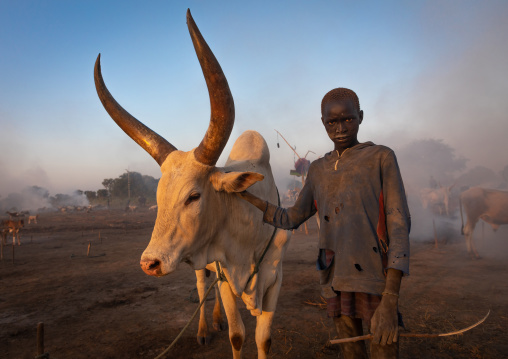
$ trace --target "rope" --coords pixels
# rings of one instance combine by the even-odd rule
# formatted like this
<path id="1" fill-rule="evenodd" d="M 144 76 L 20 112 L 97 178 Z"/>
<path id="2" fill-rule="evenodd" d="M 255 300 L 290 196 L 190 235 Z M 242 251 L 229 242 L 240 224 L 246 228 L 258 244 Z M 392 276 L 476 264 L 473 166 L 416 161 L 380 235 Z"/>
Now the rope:
<path id="1" fill-rule="evenodd" d="M 216 283 L 220 281 L 220 278 L 217 278 L 210 286 L 206 292 L 204 297 L 200 304 L 197 308 L 192 316 L 185 326 L 180 332 L 178 335 L 168 347 L 159 355 L 154 359 L 160 359 L 164 357 L 172 348 L 180 338 L 196 316 L 199 310 L 204 303 L 211 290 L 215 285 Z"/>
<path id="2" fill-rule="evenodd" d="M 256 263 L 253 271 L 249 277 L 245 285 L 245 289 L 247 286 L 254 276 L 254 275 L 258 273 L 259 269 L 259 267 L 263 259 L 272 243 L 276 233 L 277 229 L 278 228 L 274 227 L 274 230 L 270 239 L 261 255 L 259 259 Z M 278 205 L 280 208 L 280 197 L 279 192 L 277 186 L 276 188 L 278 199 Z"/>

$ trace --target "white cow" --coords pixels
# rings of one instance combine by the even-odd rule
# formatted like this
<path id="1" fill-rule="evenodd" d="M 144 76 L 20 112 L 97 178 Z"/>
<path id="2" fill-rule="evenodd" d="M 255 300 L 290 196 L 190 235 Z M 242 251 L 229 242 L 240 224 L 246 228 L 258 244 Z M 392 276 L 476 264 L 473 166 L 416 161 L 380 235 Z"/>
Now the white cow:
<path id="1" fill-rule="evenodd" d="M 503 191 L 478 187 L 473 187 L 461 193 L 460 198 L 460 210 L 462 225 L 461 231 L 465 236 L 467 250 L 472 259 L 478 258 L 479 260 L 480 256 L 473 242 L 473 235 L 476 224 L 480 219 L 491 225 L 496 232 L 500 225 L 508 224 L 508 191 Z M 462 206 L 466 214 L 466 222 L 464 226 Z"/>
<path id="2" fill-rule="evenodd" d="M 452 186 L 440 186 L 440 188 L 433 189 L 431 188 L 425 188 L 421 189 L 420 194 L 422 205 L 425 209 L 430 206 L 430 210 L 439 212 L 439 215 L 443 215 L 445 212 L 449 217 L 449 202 L 451 190 L 455 184 L 450 185 Z"/>
<path id="3" fill-rule="evenodd" d="M 106 110 L 118 125 L 156 160 L 161 167 L 162 174 L 157 191 L 158 212 L 150 243 L 142 255 L 140 265 L 148 275 L 161 276 L 173 273 L 181 262 L 186 262 L 196 270 L 202 269 L 214 261 L 220 261 L 226 281 L 220 282 L 219 288 L 228 321 L 230 339 L 234 358 L 240 358 L 245 336 L 245 328 L 236 304 L 236 297 L 240 297 L 257 321 L 255 336 L 259 358 L 266 358 L 271 342 L 271 327 L 282 280 L 282 261 L 290 236 L 289 231 L 277 230 L 262 222 L 262 213 L 234 194 L 253 186 L 249 191 L 272 202 L 277 202 L 278 195 L 269 163 L 269 152 L 266 143 L 259 133 L 252 131 L 244 132 L 236 141 L 224 168 L 214 167 L 230 135 L 234 122 L 234 103 L 227 81 L 215 57 L 202 37 L 189 12 L 186 17 L 190 34 L 210 93 L 211 111 L 210 125 L 202 141 L 198 147 L 188 152 L 179 151 L 166 140 L 134 118 L 115 101 L 104 84 L 100 69 L 100 54 L 97 59 L 94 72 L 97 92 Z"/>

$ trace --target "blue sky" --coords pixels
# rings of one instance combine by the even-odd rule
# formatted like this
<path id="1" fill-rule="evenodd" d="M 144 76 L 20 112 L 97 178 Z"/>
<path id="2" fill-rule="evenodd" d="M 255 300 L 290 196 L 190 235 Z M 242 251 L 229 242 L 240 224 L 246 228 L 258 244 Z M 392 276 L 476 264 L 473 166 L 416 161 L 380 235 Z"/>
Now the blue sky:
<path id="1" fill-rule="evenodd" d="M 103 77 L 111 93 L 129 112 L 182 150 L 190 150 L 199 143 L 208 125 L 209 107 L 207 90 L 186 26 L 185 15 L 188 8 L 224 70 L 235 100 L 236 121 L 232 136 L 219 163 L 223 163 L 236 137 L 245 130 L 252 129 L 262 133 L 270 146 L 273 167 L 279 186 L 285 186 L 294 155 L 284 143 L 277 149 L 276 128 L 304 155 L 310 149 L 320 155 L 333 148 L 320 123 L 320 101 L 325 93 L 334 87 L 350 87 L 358 93 L 366 117 L 358 135 L 361 141 L 371 140 L 396 149 L 416 139 L 441 138 L 469 160 L 469 167 L 481 164 L 498 171 L 507 164 L 508 61 L 507 23 L 508 1 L 261 1 L 251 2 L 229 1 L 12 1 L 0 0 L 0 173 L 0 196 L 28 185 L 41 185 L 53 192 L 100 189 L 103 178 L 117 177 L 127 169 L 159 177 L 160 171 L 156 162 L 121 131 L 103 109 L 94 88 L 93 67 L 97 55 L 101 53 Z"/>

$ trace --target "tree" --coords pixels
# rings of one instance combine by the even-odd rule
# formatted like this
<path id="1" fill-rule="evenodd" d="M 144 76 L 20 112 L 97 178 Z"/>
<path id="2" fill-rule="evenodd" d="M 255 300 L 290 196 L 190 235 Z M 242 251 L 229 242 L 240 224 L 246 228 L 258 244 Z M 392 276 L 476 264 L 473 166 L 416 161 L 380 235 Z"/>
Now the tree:
<path id="1" fill-rule="evenodd" d="M 97 198 L 97 192 L 95 191 L 84 191 L 84 193 L 89 202 L 91 202 Z"/>
<path id="2" fill-rule="evenodd" d="M 131 198 L 139 197 L 142 196 L 148 198 L 154 198 L 155 196 L 158 183 L 158 180 L 150 176 L 142 175 L 137 172 L 129 172 L 129 174 L 125 173 L 121 174 L 118 178 L 112 179 L 106 179 L 102 182 L 103 186 L 107 188 L 111 196 L 119 198 L 126 198 L 128 194 L 129 176 L 130 178 L 130 188 Z"/>
<path id="3" fill-rule="evenodd" d="M 97 197 L 103 199 L 107 198 L 109 194 L 108 190 L 106 189 L 101 189 L 97 190 Z"/>

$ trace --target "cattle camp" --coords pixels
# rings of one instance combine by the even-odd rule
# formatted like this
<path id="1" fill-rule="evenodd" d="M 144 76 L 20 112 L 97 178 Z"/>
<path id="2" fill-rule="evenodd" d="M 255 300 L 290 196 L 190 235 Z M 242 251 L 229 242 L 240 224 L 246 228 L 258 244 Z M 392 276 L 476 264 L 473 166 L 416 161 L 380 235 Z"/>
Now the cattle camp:
<path id="1" fill-rule="evenodd" d="M 156 359 L 185 358 L 292 358 L 392 359 L 403 358 L 508 358 L 508 184 L 506 83 L 508 44 L 500 34 L 508 33 L 508 3 L 464 1 L 460 7 L 435 0 L 419 3 L 337 2 L 100 2 L 45 2 L 27 0 L 1 4 L 2 71 L 0 121 L 0 358 L 144 358 Z"/>

